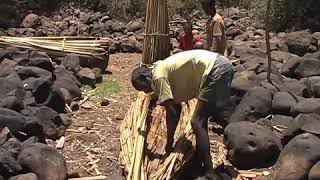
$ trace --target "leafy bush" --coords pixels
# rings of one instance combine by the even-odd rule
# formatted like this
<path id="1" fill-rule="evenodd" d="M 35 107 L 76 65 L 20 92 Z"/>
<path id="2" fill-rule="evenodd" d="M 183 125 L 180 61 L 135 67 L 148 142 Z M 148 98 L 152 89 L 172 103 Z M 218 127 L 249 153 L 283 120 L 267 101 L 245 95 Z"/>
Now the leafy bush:
<path id="1" fill-rule="evenodd" d="M 320 0 L 272 0 L 272 8 L 271 25 L 273 26 L 273 30 L 279 31 L 294 27 L 295 29 L 304 28 L 310 28 L 314 30 L 320 30 Z M 145 9 L 145 0 L 36 0 L 43 3 L 50 2 L 59 1 L 63 3 L 68 3 L 72 2 L 80 7 L 88 7 L 95 10 L 106 11 L 114 18 L 122 20 L 130 20 L 134 17 L 140 17 L 144 15 Z M 266 5 L 267 0 L 217 0 L 217 5 L 223 8 L 231 7 L 240 7 L 248 9 L 253 19 L 259 26 L 263 27 L 264 24 Z M 168 5 L 169 17 L 178 14 L 187 19 L 194 9 L 202 10 L 198 0 L 168 0 Z"/>
<path id="2" fill-rule="evenodd" d="M 191 18 L 190 16 L 195 9 L 200 9 L 201 7 L 201 6 L 198 0 L 168 0 L 168 11 L 169 17 L 171 17 L 176 14 L 178 14 L 182 16 L 182 17 L 186 19 L 190 19 Z"/>
<path id="3" fill-rule="evenodd" d="M 316 31 L 320 30 L 320 0 L 271 0 L 272 4 L 271 17 L 271 23 L 273 30 L 277 31 L 281 31 L 289 29 L 293 30 L 310 28 Z M 267 0 L 222 0 L 221 2 L 224 7 L 236 6 L 246 8 L 249 10 L 253 19 L 256 23 L 260 24 L 260 26 L 264 24 L 265 15 Z"/>
<path id="4" fill-rule="evenodd" d="M 283 30 L 288 28 L 295 29 L 303 29 L 310 28 L 316 31 L 320 30 L 320 1 L 318 0 L 303 0 L 305 1 L 299 0 L 274 0 L 274 14 L 272 23 L 275 29 L 278 30 Z"/>
<path id="5" fill-rule="evenodd" d="M 133 17 L 142 16 L 144 12 L 145 7 L 144 0 L 60 0 L 60 4 L 62 5 L 71 3 L 76 6 L 80 7 L 84 7 L 97 11 L 104 11 L 108 13 L 111 16 L 116 19 L 123 20 L 131 20 Z"/>

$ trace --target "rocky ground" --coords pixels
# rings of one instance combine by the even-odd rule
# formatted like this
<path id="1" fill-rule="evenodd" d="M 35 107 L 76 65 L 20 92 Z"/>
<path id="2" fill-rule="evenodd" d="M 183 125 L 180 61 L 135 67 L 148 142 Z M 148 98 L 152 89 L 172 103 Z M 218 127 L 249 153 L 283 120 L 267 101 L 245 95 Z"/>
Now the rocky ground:
<path id="1" fill-rule="evenodd" d="M 82 11 L 75 9 L 63 9 L 48 17 L 31 13 L 26 16 L 19 27 L 2 30 L 0 34 L 12 36 L 60 36 L 79 35 L 103 37 L 110 40 L 110 53 L 118 53 L 111 56 L 107 72 L 102 66 L 84 67 L 76 54 L 62 57 L 53 57 L 43 53 L 7 48 L 0 49 L 0 80 L 2 85 L 0 89 L 0 174 L 3 179 L 63 179 L 69 176 L 107 175 L 115 179 L 123 179 L 121 168 L 117 160 L 119 149 L 119 125 L 136 93 L 131 87 L 129 79 L 131 70 L 141 61 L 141 54 L 119 54 L 119 52 L 132 53 L 141 53 L 143 37 L 143 19 L 134 20 L 128 23 L 119 22 L 100 12 Z M 285 33 L 271 33 L 272 83 L 267 80 L 267 70 L 265 35 L 265 30 L 256 28 L 248 16 L 248 10 L 231 8 L 222 12 L 227 29 L 229 58 L 237 61 L 234 65 L 235 74 L 232 84 L 232 100 L 225 112 L 226 119 L 229 123 L 222 136 L 226 147 L 228 163 L 240 170 L 271 168 L 271 174 L 259 179 L 295 180 L 319 178 L 320 144 L 320 43 L 320 32 L 304 31 Z M 205 39 L 204 27 L 205 21 L 200 12 L 195 12 L 194 31 Z M 179 19 L 171 22 L 170 30 L 172 49 L 177 44 L 176 38 L 181 30 Z M 92 90 L 84 85 L 105 89 L 111 89 L 106 98 L 100 97 L 98 91 Z M 224 172 L 225 178 L 230 179 L 230 174 Z M 56 146 L 65 140 L 64 147 Z M 114 81 L 118 84 L 111 85 Z"/>

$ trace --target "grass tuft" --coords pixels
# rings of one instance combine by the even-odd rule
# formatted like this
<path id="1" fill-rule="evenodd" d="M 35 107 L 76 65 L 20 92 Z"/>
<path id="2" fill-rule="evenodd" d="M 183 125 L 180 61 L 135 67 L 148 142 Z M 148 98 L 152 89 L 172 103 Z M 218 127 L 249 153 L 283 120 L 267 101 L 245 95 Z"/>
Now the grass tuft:
<path id="1" fill-rule="evenodd" d="M 109 77 L 104 77 L 102 83 L 96 84 L 96 88 L 92 88 L 92 87 L 87 85 L 83 87 L 83 90 L 87 93 L 93 96 L 99 97 L 101 98 L 105 97 L 109 97 L 119 92 L 120 92 L 121 88 L 119 84 L 114 80 Z"/>

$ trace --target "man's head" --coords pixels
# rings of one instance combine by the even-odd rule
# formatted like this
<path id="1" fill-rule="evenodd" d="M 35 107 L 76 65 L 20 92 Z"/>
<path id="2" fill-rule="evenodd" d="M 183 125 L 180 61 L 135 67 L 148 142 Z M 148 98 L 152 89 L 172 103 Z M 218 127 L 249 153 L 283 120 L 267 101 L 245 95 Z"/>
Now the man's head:
<path id="1" fill-rule="evenodd" d="M 215 0 L 200 0 L 202 7 L 206 14 L 210 16 L 214 16 L 216 13 L 215 4 Z"/>
<path id="2" fill-rule="evenodd" d="M 183 25 L 183 29 L 186 34 L 192 34 L 192 26 L 191 22 L 184 22 Z"/>
<path id="3" fill-rule="evenodd" d="M 151 69 L 150 69 L 146 66 L 143 65 L 133 70 L 131 77 L 131 81 L 134 88 L 139 91 L 143 91 L 147 93 L 149 93 L 153 91 L 151 86 L 152 82 L 152 73 Z"/>

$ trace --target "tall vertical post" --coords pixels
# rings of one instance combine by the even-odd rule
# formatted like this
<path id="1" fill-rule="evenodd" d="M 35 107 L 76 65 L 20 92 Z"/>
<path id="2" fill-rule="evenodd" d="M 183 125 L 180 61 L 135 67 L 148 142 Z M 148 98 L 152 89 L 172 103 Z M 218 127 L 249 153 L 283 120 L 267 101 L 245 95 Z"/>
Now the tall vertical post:
<path id="1" fill-rule="evenodd" d="M 167 0 L 147 0 L 146 14 L 145 27 L 144 40 L 143 59 L 143 63 L 147 64 L 151 64 L 156 61 L 164 59 L 170 55 L 170 47 L 169 28 L 168 11 L 167 4 Z"/>
<path id="2" fill-rule="evenodd" d="M 266 15 L 265 22 L 265 31 L 267 52 L 266 51 L 267 55 L 268 64 L 267 71 L 267 78 L 268 82 L 272 83 L 271 76 L 270 78 L 271 74 L 271 66 L 272 60 L 271 56 L 270 43 L 270 33 L 269 35 L 270 29 L 270 25 L 269 20 L 270 18 L 271 0 L 268 0 L 267 5 Z"/>

